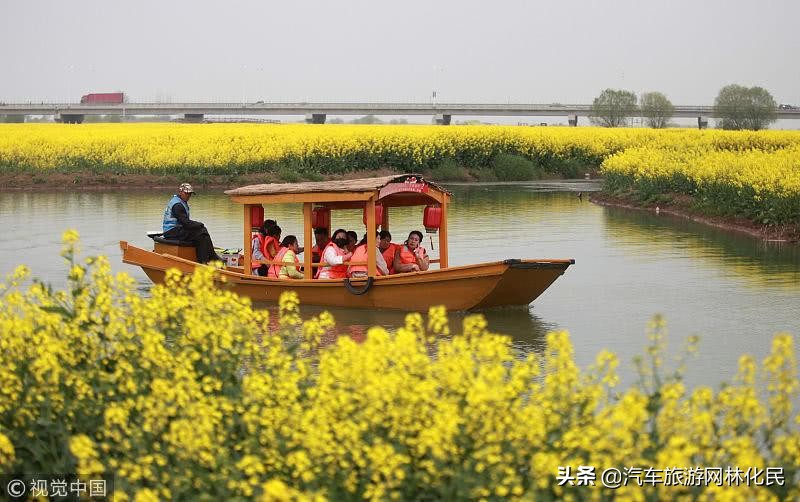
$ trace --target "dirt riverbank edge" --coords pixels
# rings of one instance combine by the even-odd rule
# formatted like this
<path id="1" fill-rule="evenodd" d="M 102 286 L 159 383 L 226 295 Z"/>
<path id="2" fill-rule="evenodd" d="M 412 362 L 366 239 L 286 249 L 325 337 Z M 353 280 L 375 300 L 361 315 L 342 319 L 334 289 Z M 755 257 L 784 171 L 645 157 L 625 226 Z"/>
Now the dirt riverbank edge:
<path id="1" fill-rule="evenodd" d="M 692 197 L 683 195 L 675 195 L 670 202 L 650 203 L 642 203 L 612 195 L 601 191 L 592 193 L 589 198 L 590 201 L 599 205 L 651 212 L 675 216 L 683 218 L 728 231 L 744 233 L 761 239 L 765 241 L 780 242 L 800 242 L 800 224 L 774 226 L 759 225 L 749 219 L 705 214 L 695 209 Z"/>
<path id="2" fill-rule="evenodd" d="M 218 192 L 229 189 L 253 184 L 340 180 L 389 176 L 403 174 L 394 170 L 385 167 L 376 169 L 356 171 L 340 174 L 299 175 L 292 179 L 284 179 L 280 172 L 267 171 L 243 174 L 215 174 L 193 173 L 162 174 L 125 173 L 82 171 L 55 171 L 47 172 L 22 170 L 18 171 L 0 172 L 0 192 L 102 191 L 128 191 L 171 190 L 185 182 L 191 183 L 196 190 L 209 190 Z M 440 179 L 433 178 L 432 181 L 444 183 L 494 182 L 496 181 L 476 178 L 464 170 L 458 180 Z M 545 172 L 539 181 L 564 180 L 562 175 Z"/>
<path id="3" fill-rule="evenodd" d="M 181 183 L 190 182 L 197 191 L 208 190 L 217 192 L 246 185 L 268 183 L 284 183 L 290 180 L 281 179 L 276 172 L 214 175 L 206 174 L 177 174 L 101 173 L 87 171 L 65 172 L 34 172 L 23 171 L 0 173 L 0 192 L 100 191 L 124 191 L 175 190 Z M 352 179 L 368 177 L 379 177 L 399 173 L 386 169 L 350 172 L 342 175 L 321 175 L 312 179 L 301 178 L 290 181 L 321 181 L 337 179 Z"/>

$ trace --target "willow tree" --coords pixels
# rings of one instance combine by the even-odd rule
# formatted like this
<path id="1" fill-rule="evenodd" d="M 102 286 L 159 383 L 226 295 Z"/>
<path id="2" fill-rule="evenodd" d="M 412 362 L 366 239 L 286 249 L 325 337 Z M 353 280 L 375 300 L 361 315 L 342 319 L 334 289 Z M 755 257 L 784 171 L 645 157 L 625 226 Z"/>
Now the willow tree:
<path id="1" fill-rule="evenodd" d="M 637 110 L 637 97 L 632 91 L 609 89 L 604 90 L 593 102 L 589 116 L 591 123 L 607 127 L 615 127 L 624 126 L 627 122 L 627 118 L 636 114 Z"/>
<path id="2" fill-rule="evenodd" d="M 640 99 L 640 107 L 642 115 L 646 120 L 648 126 L 654 128 L 665 128 L 668 124 L 674 113 L 674 106 L 666 96 L 659 92 L 649 92 L 642 95 Z"/>
<path id="3" fill-rule="evenodd" d="M 734 130 L 746 129 L 753 130 L 758 130 L 767 128 L 771 122 L 776 121 L 777 109 L 777 103 L 769 92 L 761 87 L 748 87 L 732 84 L 722 88 L 715 100 L 714 107 L 714 115 L 720 119 L 720 124 L 723 129 Z"/>

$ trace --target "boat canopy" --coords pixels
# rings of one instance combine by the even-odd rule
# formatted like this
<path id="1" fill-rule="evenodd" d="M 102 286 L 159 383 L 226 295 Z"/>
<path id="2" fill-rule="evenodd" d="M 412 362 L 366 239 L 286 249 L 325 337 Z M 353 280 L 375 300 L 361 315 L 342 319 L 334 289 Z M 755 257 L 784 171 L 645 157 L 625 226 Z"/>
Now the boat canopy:
<path id="1" fill-rule="evenodd" d="M 225 191 L 232 201 L 244 205 L 244 274 L 250 274 L 252 261 L 250 241 L 250 229 L 260 226 L 253 214 L 263 216 L 263 204 L 292 203 L 301 203 L 303 207 L 304 231 L 304 243 L 309 246 L 312 238 L 312 213 L 319 208 L 336 209 L 364 209 L 364 219 L 367 235 L 368 250 L 376 247 L 376 232 L 378 228 L 388 229 L 389 223 L 388 207 L 405 206 L 434 206 L 440 216 L 439 237 L 440 258 L 436 260 L 441 268 L 447 268 L 447 208 L 452 194 L 438 184 L 425 180 L 421 174 L 409 173 L 381 177 L 317 182 L 287 183 L 278 183 L 251 185 Z M 312 264 L 310 252 L 304 256 L 304 270 L 306 279 L 311 279 L 312 269 L 318 264 Z M 368 277 L 376 277 L 374 253 L 368 253 Z M 376 221 L 376 207 L 381 209 L 380 221 Z"/>
<path id="2" fill-rule="evenodd" d="M 380 177 L 316 182 L 286 183 L 278 183 L 251 185 L 225 191 L 232 201 L 241 204 L 264 204 L 294 202 L 301 203 L 309 202 L 343 209 L 348 207 L 353 208 L 363 207 L 366 201 L 371 199 L 375 202 L 388 207 L 440 204 L 448 202 L 451 195 L 449 191 L 437 184 L 424 179 L 422 175 L 412 173 Z"/>

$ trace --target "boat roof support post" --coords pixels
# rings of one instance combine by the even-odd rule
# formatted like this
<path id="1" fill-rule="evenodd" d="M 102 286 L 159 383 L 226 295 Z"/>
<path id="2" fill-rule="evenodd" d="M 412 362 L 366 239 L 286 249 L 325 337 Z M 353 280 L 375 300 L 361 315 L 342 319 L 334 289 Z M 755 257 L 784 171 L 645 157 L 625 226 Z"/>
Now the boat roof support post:
<path id="1" fill-rule="evenodd" d="M 383 219 L 381 225 L 381 230 L 389 230 L 389 207 L 385 205 L 384 204 L 383 215 Z"/>
<path id="2" fill-rule="evenodd" d="M 306 201 L 303 205 L 304 231 L 304 279 L 309 280 L 313 278 L 314 271 L 312 265 L 312 203 Z M 321 249 L 319 253 L 323 253 Z"/>
<path id="3" fill-rule="evenodd" d="M 367 250 L 367 273 L 369 277 L 374 277 L 377 275 L 376 264 L 376 247 L 377 249 L 376 237 L 375 198 L 370 198 L 366 204 L 366 214 Z"/>
<path id="4" fill-rule="evenodd" d="M 251 265 L 252 261 L 252 248 L 251 219 L 250 215 L 251 209 L 251 204 L 244 204 L 243 207 L 244 222 L 243 229 L 243 237 L 244 241 L 243 246 L 243 265 L 244 269 L 243 271 L 244 275 L 252 275 L 252 269 Z"/>
<path id="5" fill-rule="evenodd" d="M 439 231 L 439 256 L 440 254 L 439 268 L 442 269 L 448 268 L 448 250 L 447 219 L 447 214 L 448 202 L 446 198 L 441 204 L 441 208 L 442 212 L 441 217 L 441 221 Z"/>

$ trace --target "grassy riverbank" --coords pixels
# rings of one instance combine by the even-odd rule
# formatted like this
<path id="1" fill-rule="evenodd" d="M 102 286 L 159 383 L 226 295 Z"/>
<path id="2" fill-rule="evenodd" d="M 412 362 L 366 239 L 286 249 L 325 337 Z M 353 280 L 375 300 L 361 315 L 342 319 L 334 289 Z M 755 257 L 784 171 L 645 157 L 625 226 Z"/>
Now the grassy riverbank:
<path id="1" fill-rule="evenodd" d="M 570 499 L 615 498 L 675 499 L 680 498 L 796 500 L 800 495 L 800 435 L 796 405 L 798 389 L 795 342 L 788 334 L 775 335 L 770 353 L 760 364 L 751 356 L 741 356 L 734 381 L 716 391 L 702 385 L 690 390 L 682 380 L 684 359 L 674 367 L 665 360 L 665 323 L 657 317 L 649 327 L 647 353 L 635 362 L 641 379 L 629 388 L 619 388 L 617 356 L 602 350 L 589 368 L 577 367 L 567 332 L 551 332 L 540 352 L 521 359 L 508 338 L 492 333 L 481 315 L 466 316 L 462 327 L 450 326 L 442 308 L 406 316 L 405 325 L 393 333 L 376 326 L 361 342 L 334 334 L 335 320 L 327 313 L 303 321 L 296 294 L 284 294 L 276 320 L 244 299 L 212 286 L 213 269 L 202 267 L 191 278 L 172 273 L 146 297 L 138 296 L 136 282 L 124 274 L 113 276 L 106 258 L 79 259 L 76 232 L 63 235 L 69 280 L 65 291 L 53 291 L 40 283 L 27 281 L 28 271 L 22 267 L 0 285 L 0 473 L 77 472 L 86 480 L 114 475 L 115 500 L 185 499 L 354 500 Z M 604 469 L 654 469 L 659 481 L 649 485 L 631 471 L 628 482 L 616 489 L 601 486 Z M 687 483 L 685 479 L 709 479 L 704 468 L 747 468 L 756 482 Z M 580 465 L 595 467 L 595 486 L 569 484 Z M 780 473 L 781 483 L 766 483 L 766 467 Z M 696 350 L 697 339 L 687 340 L 686 356 Z M 666 469 L 682 482 L 664 483 Z"/>
<path id="2" fill-rule="evenodd" d="M 633 147 L 611 155 L 603 161 L 601 171 L 603 175 L 604 196 L 607 201 L 621 200 L 641 207 L 659 208 L 706 222 L 735 227 L 756 233 L 764 237 L 785 240 L 798 240 L 800 223 L 800 145 L 765 142 L 760 144 L 735 143 L 722 147 L 716 145 L 690 144 L 664 143 Z"/>
<path id="3" fill-rule="evenodd" d="M 698 205 L 693 197 L 677 193 L 664 193 L 653 199 L 643 199 L 640 193 L 632 192 L 622 193 L 616 192 L 603 191 L 592 193 L 589 198 L 591 202 L 604 206 L 617 207 L 633 210 L 653 212 L 662 215 L 669 215 L 687 219 L 724 230 L 747 234 L 766 241 L 790 242 L 800 242 L 800 223 L 786 223 L 778 225 L 768 225 L 760 224 L 742 216 L 720 214 L 714 211 L 709 211 Z"/>

